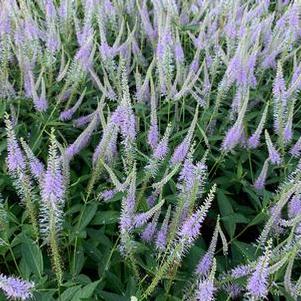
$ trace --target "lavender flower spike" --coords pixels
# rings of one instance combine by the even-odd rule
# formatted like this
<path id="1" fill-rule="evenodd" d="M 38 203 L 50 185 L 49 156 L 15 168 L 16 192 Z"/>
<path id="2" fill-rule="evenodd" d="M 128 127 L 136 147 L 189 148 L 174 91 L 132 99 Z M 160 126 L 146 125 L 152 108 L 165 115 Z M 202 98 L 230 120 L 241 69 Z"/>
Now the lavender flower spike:
<path id="1" fill-rule="evenodd" d="M 55 139 L 54 132 L 51 135 L 51 144 L 49 150 L 49 155 L 47 167 L 43 181 L 41 185 L 41 198 L 42 196 L 41 207 L 40 224 L 42 235 L 43 233 L 47 241 L 48 240 L 51 232 L 52 231 L 56 233 L 60 230 L 63 216 L 62 208 L 64 201 L 65 188 L 63 175 L 61 169 L 61 159 L 58 153 L 57 143 Z"/>
<path id="2" fill-rule="evenodd" d="M 25 141 L 25 140 L 21 138 L 20 141 L 23 148 L 29 161 L 29 164 L 30 170 L 32 174 L 36 179 L 37 180 L 42 180 L 45 170 L 44 164 L 34 155 L 31 149 Z"/>
<path id="3" fill-rule="evenodd" d="M 255 300 L 256 300 L 267 297 L 268 292 L 268 286 L 267 288 L 268 283 L 269 271 L 268 266 L 269 268 L 269 262 L 271 255 L 271 241 L 269 241 L 265 251 L 264 255 L 260 257 L 253 273 L 249 279 L 248 282 L 247 287 L 248 293 L 246 294 L 250 296 Z"/>
<path id="4" fill-rule="evenodd" d="M 166 213 L 164 220 L 160 229 L 157 234 L 156 241 L 155 240 L 156 247 L 158 250 L 163 251 L 165 250 L 167 242 L 166 240 L 167 236 L 169 219 L 170 218 L 171 206 L 169 206 Z"/>
<path id="5" fill-rule="evenodd" d="M 189 150 L 192 139 L 196 124 L 197 124 L 198 110 L 198 105 L 197 107 L 194 116 L 193 120 L 186 136 L 180 145 L 178 145 L 174 152 L 172 157 L 171 159 L 171 163 L 174 165 L 183 161 L 185 158 Z"/>
<path id="6" fill-rule="evenodd" d="M 158 126 L 156 108 L 156 101 L 154 93 L 154 90 L 151 99 L 151 125 L 148 134 L 148 142 L 152 149 L 154 150 L 158 144 L 159 136 Z"/>
<path id="7" fill-rule="evenodd" d="M 208 278 L 204 280 L 200 280 L 197 289 L 196 296 L 196 300 L 199 301 L 213 301 L 214 299 L 214 294 L 216 290 L 216 289 L 214 285 L 214 276 L 216 269 L 216 262 L 214 258 L 213 262 L 213 266 L 211 270 L 210 274 Z"/>
<path id="8" fill-rule="evenodd" d="M 24 156 L 18 144 L 18 142 L 10 119 L 8 114 L 5 114 L 5 120 L 7 135 L 8 136 L 7 143 L 7 149 L 8 153 L 7 160 L 8 169 L 11 173 L 15 172 L 19 170 L 24 170 L 26 165 Z"/>
<path id="9" fill-rule="evenodd" d="M 82 102 L 85 95 L 86 89 L 87 88 L 85 88 L 77 102 L 74 105 L 74 106 L 69 109 L 62 112 L 61 113 L 59 117 L 60 120 L 62 121 L 66 121 L 71 119 L 73 115 L 80 106 Z"/>
<path id="10" fill-rule="evenodd" d="M 211 268 L 213 263 L 214 255 L 217 243 L 218 235 L 219 219 L 218 219 L 212 238 L 210 245 L 207 251 L 198 264 L 196 270 L 196 274 L 198 274 L 200 276 L 207 276 Z"/>
<path id="11" fill-rule="evenodd" d="M 128 189 L 125 197 L 123 197 L 121 207 L 122 205 L 122 209 L 120 219 L 119 226 L 121 233 L 121 235 L 124 235 L 130 231 L 130 230 L 133 226 L 134 222 L 133 222 L 136 203 L 136 165 L 134 165 L 133 169 L 130 175 L 131 179 L 130 185 Z"/>
<path id="12" fill-rule="evenodd" d="M 32 291 L 34 288 L 34 283 L 19 279 L 20 278 L 9 277 L 2 274 L 0 274 L 0 287 L 4 292 L 8 299 L 16 299 L 27 300 L 32 297 Z"/>
<path id="13" fill-rule="evenodd" d="M 252 149 L 257 148 L 259 144 L 259 142 L 260 136 L 263 130 L 263 129 L 266 119 L 268 111 L 269 104 L 268 102 L 265 108 L 260 121 L 256 130 L 248 140 L 248 147 Z"/>
<path id="14" fill-rule="evenodd" d="M 225 151 L 229 151 L 233 149 L 239 142 L 243 132 L 243 129 L 241 123 L 237 123 L 239 124 L 234 124 L 228 131 L 223 141 L 222 145 L 222 149 Z"/>
<path id="15" fill-rule="evenodd" d="M 155 149 L 154 150 L 153 157 L 158 160 L 162 160 L 167 155 L 168 151 L 168 140 L 170 135 L 171 129 L 171 125 L 169 124 L 166 129 L 165 133 L 163 137 L 157 145 Z"/>
<path id="16" fill-rule="evenodd" d="M 268 148 L 269 158 L 273 164 L 275 164 L 279 165 L 281 162 L 282 161 L 280 155 L 273 145 L 269 134 L 267 130 L 265 130 L 265 137 L 266 143 Z"/>
<path id="17" fill-rule="evenodd" d="M 294 110 L 295 100 L 290 103 L 288 114 L 287 121 L 285 125 L 283 133 L 283 137 L 284 141 L 286 144 L 290 142 L 292 138 L 293 134 L 292 128 L 293 124 L 293 120 Z"/>
<path id="18" fill-rule="evenodd" d="M 269 158 L 265 160 L 264 164 L 260 173 L 257 179 L 254 184 L 255 189 L 260 190 L 264 189 L 268 170 L 268 164 L 270 159 Z"/>
<path id="19" fill-rule="evenodd" d="M 298 158 L 296 157 L 300 157 L 301 151 L 301 137 L 299 137 L 299 139 L 297 141 L 293 146 L 289 152 L 292 156 Z"/>
<path id="20" fill-rule="evenodd" d="M 141 237 L 144 241 L 149 242 L 152 240 L 156 231 L 158 219 L 160 214 L 161 210 L 158 210 L 155 214 L 151 222 L 147 224 L 147 225 L 144 231 L 142 232 Z"/>
<path id="21" fill-rule="evenodd" d="M 201 227 L 204 220 L 213 200 L 215 191 L 216 191 L 216 185 L 214 184 L 209 193 L 209 194 L 204 203 L 198 210 L 189 217 L 186 220 L 183 224 L 178 234 L 179 238 L 179 242 L 184 245 L 185 248 L 189 247 L 198 236 L 200 232 Z"/>
<path id="22" fill-rule="evenodd" d="M 232 150 L 241 140 L 241 136 L 243 135 L 243 119 L 247 108 L 249 97 L 249 93 L 248 91 L 242 96 L 243 98 L 243 102 L 237 118 L 237 119 L 234 124 L 228 131 L 222 143 L 222 149 L 227 152 L 228 151 Z"/>

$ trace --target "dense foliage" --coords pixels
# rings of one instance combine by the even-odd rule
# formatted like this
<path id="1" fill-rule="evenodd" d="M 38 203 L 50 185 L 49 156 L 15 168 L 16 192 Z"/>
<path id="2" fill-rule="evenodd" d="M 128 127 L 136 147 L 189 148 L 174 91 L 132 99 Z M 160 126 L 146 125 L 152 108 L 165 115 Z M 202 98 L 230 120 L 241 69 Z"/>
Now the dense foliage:
<path id="1" fill-rule="evenodd" d="M 301 297 L 301 160 L 301 134 L 299 94 L 301 83 L 300 43 L 301 39 L 300 1 L 233 0 L 6 0 L 0 2 L 0 113 L 2 126 L 0 130 L 0 299 L 77 301 L 82 300 L 130 301 L 141 300 L 262 300 L 296 300 Z"/>

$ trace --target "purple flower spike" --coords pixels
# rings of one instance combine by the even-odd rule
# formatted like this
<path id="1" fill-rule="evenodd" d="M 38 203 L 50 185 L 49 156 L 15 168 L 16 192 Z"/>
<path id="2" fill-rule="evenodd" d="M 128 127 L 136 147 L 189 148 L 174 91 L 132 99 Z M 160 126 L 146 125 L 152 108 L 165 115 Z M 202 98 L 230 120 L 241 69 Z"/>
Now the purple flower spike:
<path id="1" fill-rule="evenodd" d="M 202 260 L 199 263 L 196 269 L 197 274 L 202 275 L 207 275 L 210 270 L 211 266 L 212 266 L 213 260 L 212 254 L 208 254 L 210 253 L 208 252 L 203 256 Z"/>
<path id="2" fill-rule="evenodd" d="M 222 145 L 222 149 L 225 151 L 229 151 L 233 149 L 240 141 L 241 136 L 243 131 L 241 124 L 236 125 L 236 123 L 234 126 L 229 129 L 223 141 Z"/>
<path id="3" fill-rule="evenodd" d="M 163 251 L 165 250 L 167 242 L 168 226 L 170 215 L 171 207 L 169 206 L 163 222 L 161 227 L 157 234 L 156 241 L 155 240 L 156 247 L 158 250 Z"/>
<path id="4" fill-rule="evenodd" d="M 233 277 L 235 279 L 247 276 L 249 273 L 250 275 L 251 270 L 250 266 L 246 265 L 240 265 L 232 269 L 230 275 L 231 273 L 231 277 Z"/>
<path id="5" fill-rule="evenodd" d="M 201 301 L 213 301 L 214 299 L 214 294 L 216 290 L 216 289 L 214 286 L 213 280 L 207 279 L 209 280 L 204 280 L 199 282 L 196 295 L 196 300 Z"/>
<path id="6" fill-rule="evenodd" d="M 260 190 L 264 189 L 268 170 L 268 165 L 269 159 L 267 159 L 264 163 L 263 167 L 257 179 L 254 184 L 255 189 Z"/>
<path id="7" fill-rule="evenodd" d="M 295 195 L 290 201 L 288 205 L 288 214 L 289 218 L 293 218 L 301 214 L 301 200 L 300 195 Z"/>
<path id="8" fill-rule="evenodd" d="M 294 146 L 293 144 L 293 146 L 290 151 L 289 151 L 292 156 L 295 157 L 300 157 L 301 151 L 301 137 L 300 137 L 295 144 Z"/>
<path id="9" fill-rule="evenodd" d="M 156 230 L 157 224 L 156 215 L 151 222 L 147 224 L 147 225 L 144 231 L 142 232 L 141 237 L 144 241 L 149 242 L 151 242 L 154 236 Z"/>
<path id="10" fill-rule="evenodd" d="M 8 298 L 13 299 L 17 299 L 26 300 L 32 297 L 32 291 L 34 287 L 34 283 L 22 280 L 18 278 L 10 277 L 0 274 L 0 287 L 5 293 Z"/>
<path id="11" fill-rule="evenodd" d="M 200 233 L 200 230 L 205 219 L 207 212 L 209 209 L 211 205 L 214 195 L 216 188 L 216 186 L 214 185 L 205 201 L 205 203 L 194 213 L 189 217 L 186 220 L 183 224 L 178 234 L 179 238 L 179 241 L 185 245 L 186 247 L 190 246 Z"/>
<path id="12" fill-rule="evenodd" d="M 13 129 L 11 121 L 8 116 L 6 116 L 5 123 L 6 123 L 7 135 L 8 136 L 7 143 L 7 150 L 8 154 L 7 159 L 8 170 L 11 172 L 15 172 L 18 170 L 24 170 L 26 165 L 24 156 L 16 138 L 15 133 Z"/>
<path id="13" fill-rule="evenodd" d="M 259 262 L 254 272 L 250 278 L 248 282 L 247 288 L 248 290 L 250 295 L 254 297 L 255 299 L 256 300 L 260 298 L 265 298 L 268 293 L 267 285 L 267 281 L 269 274 L 268 269 L 264 261 L 264 257 L 262 257 Z"/>
<path id="14" fill-rule="evenodd" d="M 248 281 L 247 288 L 248 292 L 247 294 L 253 298 L 255 300 L 261 299 L 262 298 L 266 298 L 266 297 L 268 293 L 268 288 L 269 266 L 269 261 L 271 254 L 271 242 L 269 242 L 264 254 L 259 259 L 253 273 L 250 277 Z"/>
<path id="15" fill-rule="evenodd" d="M 184 139 L 182 143 L 180 145 L 179 144 L 175 150 L 171 159 L 171 163 L 175 165 L 176 164 L 182 162 L 185 158 L 187 154 L 190 147 L 190 142 L 185 139 Z"/>
<path id="16" fill-rule="evenodd" d="M 47 110 L 48 106 L 47 100 L 45 98 L 39 97 L 38 99 L 34 101 L 34 105 L 37 111 L 41 112 L 45 112 Z"/>
<path id="17" fill-rule="evenodd" d="M 273 145 L 270 137 L 267 131 L 265 131 L 265 135 L 267 147 L 268 147 L 269 158 L 271 162 L 271 163 L 279 165 L 282 161 L 280 155 Z"/>
<path id="18" fill-rule="evenodd" d="M 158 127 L 156 123 L 152 124 L 151 125 L 148 134 L 148 142 L 152 149 L 155 149 L 158 143 L 159 138 L 159 134 Z"/>

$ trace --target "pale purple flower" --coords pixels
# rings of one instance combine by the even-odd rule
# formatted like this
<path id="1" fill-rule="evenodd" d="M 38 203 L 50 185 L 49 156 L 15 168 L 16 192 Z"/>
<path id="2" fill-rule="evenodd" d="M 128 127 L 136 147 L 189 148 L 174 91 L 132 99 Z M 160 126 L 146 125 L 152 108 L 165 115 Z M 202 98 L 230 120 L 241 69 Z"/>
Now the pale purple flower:
<path id="1" fill-rule="evenodd" d="M 24 170 L 26 165 L 25 160 L 25 158 L 19 145 L 11 122 L 8 116 L 5 120 L 7 133 L 8 138 L 7 139 L 7 160 L 8 170 L 11 172 L 15 172 L 19 170 Z"/>
<path id="2" fill-rule="evenodd" d="M 102 42 L 99 48 L 99 52 L 100 52 L 102 60 L 105 61 L 112 59 L 114 56 L 116 51 L 112 47 L 111 48 L 105 40 L 104 42 Z"/>
<path id="3" fill-rule="evenodd" d="M 126 195 L 123 197 L 122 202 L 122 209 L 120 219 L 119 226 L 121 233 L 125 233 L 130 231 L 129 230 L 133 227 L 134 223 L 134 215 L 136 203 L 136 172 L 133 172 L 131 182 L 129 187 L 126 192 Z"/>
<path id="4" fill-rule="evenodd" d="M 187 154 L 190 147 L 190 142 L 188 138 L 186 137 L 182 142 L 181 144 L 177 146 L 173 154 L 171 159 L 171 163 L 175 165 L 175 164 L 180 163 L 184 160 Z"/>
<path id="5" fill-rule="evenodd" d="M 237 299 L 241 294 L 243 290 L 241 286 L 241 285 L 234 283 L 230 283 L 223 286 L 224 289 L 227 293 L 232 299 Z"/>
<path id="6" fill-rule="evenodd" d="M 88 123 L 91 122 L 96 113 L 97 112 L 93 112 L 85 116 L 82 116 L 73 121 L 74 126 L 80 128 L 78 127 L 82 127 Z"/>
<path id="7" fill-rule="evenodd" d="M 48 106 L 48 102 L 47 102 L 46 98 L 40 97 L 39 98 L 35 100 L 34 98 L 34 105 L 36 110 L 40 112 L 45 112 L 47 110 Z"/>
<path id="8" fill-rule="evenodd" d="M 147 199 L 147 202 L 148 208 L 152 208 L 154 205 L 156 201 L 156 197 L 155 194 L 151 194 Z"/>
<path id="9" fill-rule="evenodd" d="M 157 34 L 153 28 L 152 24 L 151 23 L 149 13 L 147 8 L 144 4 L 140 11 L 139 9 L 142 23 L 145 31 L 149 39 L 152 41 L 157 38 Z"/>
<path id="10" fill-rule="evenodd" d="M 248 294 L 254 298 L 255 300 L 266 297 L 268 293 L 268 276 L 269 278 L 268 261 L 266 257 L 267 256 L 261 256 L 257 264 L 253 273 L 249 279 L 248 282 L 247 286 Z"/>
<path id="11" fill-rule="evenodd" d="M 98 114 L 97 114 L 93 116 L 93 118 L 90 123 L 84 131 L 78 136 L 74 142 L 67 147 L 65 151 L 65 155 L 68 160 L 70 160 L 84 148 L 88 143 L 94 131 L 97 127 L 99 123 L 99 118 Z"/>
<path id="12" fill-rule="evenodd" d="M 37 179 L 41 178 L 44 174 L 45 170 L 44 165 L 40 160 L 36 158 L 32 158 L 31 160 L 30 158 L 30 170 L 33 176 L 37 178 Z"/>
<path id="13" fill-rule="evenodd" d="M 118 135 L 116 126 L 110 122 L 109 122 L 103 132 L 103 136 L 95 150 L 94 154 L 93 155 L 93 162 L 95 165 L 99 158 L 103 159 L 108 163 L 112 162 L 114 156 L 116 155 L 117 151 L 117 135 Z"/>
<path id="14" fill-rule="evenodd" d="M 47 39 L 46 44 L 47 49 L 53 54 L 57 51 L 58 51 L 60 46 L 60 42 L 57 36 L 56 37 L 56 33 L 50 33 Z"/>
<path id="15" fill-rule="evenodd" d="M 13 277 L 9 277 L 2 274 L 0 274 L 0 287 L 4 292 L 8 299 L 16 299 L 27 300 L 32 297 L 32 291 L 34 288 L 34 284 L 33 282 L 29 282 L 18 278 Z"/>
<path id="16" fill-rule="evenodd" d="M 285 143 L 289 143 L 292 139 L 293 137 L 292 124 L 292 120 L 288 120 L 288 121 L 285 126 L 283 133 L 283 138 Z"/>
<path id="17" fill-rule="evenodd" d="M 188 242 L 188 244 L 190 244 L 197 238 L 200 233 L 200 230 L 203 222 L 206 216 L 205 214 L 201 214 L 201 210 L 196 211 L 196 212 L 186 219 L 181 228 L 179 234 L 180 240 L 184 240 Z"/>
<path id="18" fill-rule="evenodd" d="M 216 290 L 215 286 L 214 285 L 213 280 L 207 279 L 205 280 L 203 280 L 199 281 L 199 282 L 196 293 L 196 300 L 199 301 L 213 301 L 214 299 L 214 294 Z"/>
<path id="19" fill-rule="evenodd" d="M 191 72 L 191 71 L 195 73 L 195 75 L 198 71 L 199 67 L 199 60 L 198 58 L 194 58 L 189 67 L 189 72 Z"/>
<path id="20" fill-rule="evenodd" d="M 252 135 L 248 140 L 248 147 L 252 149 L 257 148 L 259 144 L 260 138 L 260 136 L 263 130 L 264 124 L 265 124 L 268 111 L 268 106 L 267 104 L 262 115 L 259 123 L 256 130 L 255 131 Z"/>
<path id="21" fill-rule="evenodd" d="M 230 273 L 231 277 L 233 277 L 235 279 L 247 276 L 248 275 L 251 273 L 251 267 L 248 265 L 240 265 L 232 269 Z"/>
<path id="22" fill-rule="evenodd" d="M 160 160 L 164 159 L 167 154 L 169 150 L 168 145 L 168 141 L 169 135 L 164 135 L 164 136 L 161 140 L 157 145 L 155 149 L 153 154 L 154 158 Z"/>
<path id="23" fill-rule="evenodd" d="M 300 137 L 295 144 L 294 144 L 289 152 L 293 157 L 299 157 L 301 153 L 301 137 Z"/>
<path id="24" fill-rule="evenodd" d="M 243 130 L 241 123 L 237 123 L 239 124 L 234 124 L 228 131 L 222 143 L 222 149 L 225 151 L 229 151 L 231 150 L 239 143 Z"/>
<path id="25" fill-rule="evenodd" d="M 187 158 L 184 162 L 183 167 L 180 173 L 179 177 L 179 181 L 183 181 L 183 183 L 185 187 L 185 189 L 189 191 L 190 190 L 192 189 L 195 181 L 195 167 L 192 162 L 191 158 Z"/>
<path id="26" fill-rule="evenodd" d="M 167 242 L 168 228 L 170 215 L 171 207 L 169 206 L 167 211 L 163 222 L 160 229 L 157 234 L 155 242 L 156 248 L 161 251 L 164 251 L 166 247 Z"/>
<path id="27" fill-rule="evenodd" d="M 184 161 L 183 167 L 180 173 L 179 178 L 179 179 L 182 183 L 178 184 L 178 186 L 182 191 L 185 194 L 189 194 L 193 190 L 195 186 L 199 188 L 203 186 L 207 169 L 207 167 L 203 162 L 199 162 L 195 165 L 193 164 L 191 159 L 189 158 Z M 200 189 L 198 189 L 198 195 L 200 195 Z"/>
<path id="28" fill-rule="evenodd" d="M 61 2 L 60 0 L 60 5 L 58 9 L 58 14 L 62 20 L 62 21 L 66 21 L 68 17 L 68 4 L 69 0 L 62 0 Z"/>
<path id="29" fill-rule="evenodd" d="M 148 134 L 148 142 L 152 149 L 155 149 L 158 143 L 159 139 L 159 133 L 157 123 L 152 123 L 154 124 L 151 124 Z"/>
<path id="30" fill-rule="evenodd" d="M 70 160 L 84 148 L 88 143 L 92 134 L 91 132 L 86 132 L 84 131 L 75 141 L 66 148 L 65 153 L 67 159 Z"/>
<path id="31" fill-rule="evenodd" d="M 100 198 L 104 200 L 105 201 L 107 201 L 111 199 L 116 195 L 117 191 L 116 189 L 109 189 L 111 190 L 107 190 L 103 191 L 100 195 Z"/>
<path id="32" fill-rule="evenodd" d="M 210 252 L 206 252 L 204 256 L 202 258 L 198 264 L 196 269 L 196 273 L 199 275 L 207 275 L 209 272 L 212 266 L 213 260 L 213 254 Z"/>
<path id="33" fill-rule="evenodd" d="M 68 109 L 60 113 L 59 119 L 62 121 L 67 121 L 71 119 L 74 113 L 74 111 L 71 107 L 70 109 Z"/>
<path id="34" fill-rule="evenodd" d="M 185 56 L 184 58 L 184 54 L 182 46 L 179 40 L 176 44 L 175 42 L 174 48 L 175 58 L 178 63 L 183 63 Z"/>
<path id="35" fill-rule="evenodd" d="M 71 119 L 73 115 L 80 106 L 83 100 L 85 93 L 86 90 L 85 89 L 77 101 L 74 105 L 74 106 L 69 109 L 66 110 L 60 113 L 59 119 L 62 121 L 66 121 Z"/>
<path id="36" fill-rule="evenodd" d="M 83 43 L 77 52 L 75 56 L 75 60 L 79 62 L 84 70 L 88 70 L 91 66 L 92 62 L 91 57 L 91 53 L 93 45 L 93 35 L 92 35 Z"/>
<path id="37" fill-rule="evenodd" d="M 280 155 L 273 145 L 270 137 L 267 131 L 265 131 L 265 135 L 267 147 L 268 147 L 269 158 L 271 162 L 271 163 L 279 165 L 282 161 Z"/>
<path id="38" fill-rule="evenodd" d="M 144 230 L 141 234 L 142 241 L 143 240 L 147 242 L 151 242 L 155 234 L 157 225 L 157 219 L 155 215 L 151 222 L 149 222 Z"/>
<path id="39" fill-rule="evenodd" d="M 54 168 L 54 166 L 48 166 L 45 176 L 43 180 L 42 189 L 42 195 L 44 200 L 48 200 L 55 205 L 63 199 L 64 193 L 65 192 L 64 185 L 64 179 L 60 169 L 58 167 Z"/>
<path id="40" fill-rule="evenodd" d="M 293 218 L 301 214 L 301 200 L 300 195 L 294 195 L 290 201 L 289 200 L 288 207 L 288 214 L 289 218 Z"/>
<path id="41" fill-rule="evenodd" d="M 268 169 L 268 165 L 269 159 L 265 160 L 264 164 L 260 173 L 254 184 L 255 189 L 260 190 L 264 189 L 267 175 Z"/>
<path id="42" fill-rule="evenodd" d="M 104 3 L 104 9 L 107 16 L 112 17 L 116 14 L 116 9 L 113 5 L 110 0 L 105 0 Z"/>
<path id="43" fill-rule="evenodd" d="M 285 80 L 284 79 L 281 64 L 280 66 L 280 62 L 278 65 L 276 77 L 273 84 L 273 94 L 276 100 L 277 99 L 282 99 L 282 101 L 285 101 L 284 96 L 286 92 Z"/>
<path id="44" fill-rule="evenodd" d="M 32 88 L 32 80 L 31 75 L 32 73 L 30 65 L 27 63 L 25 63 L 24 66 L 24 84 L 25 96 L 29 98 L 32 97 L 33 93 Z"/>
<path id="45" fill-rule="evenodd" d="M 300 27 L 299 20 L 300 9 L 298 4 L 296 3 L 294 3 L 291 7 L 288 12 L 288 20 L 289 24 L 293 31 L 297 32 L 297 31 L 299 28 Z"/>
<path id="46" fill-rule="evenodd" d="M 55 18 L 56 14 L 56 10 L 54 5 L 53 0 L 46 0 L 45 3 L 45 8 L 46 16 L 48 19 L 52 19 Z"/>
<path id="47" fill-rule="evenodd" d="M 130 140 L 134 140 L 136 136 L 136 131 L 135 124 L 136 124 L 135 120 L 135 116 L 132 109 L 129 104 L 122 104 L 118 106 L 118 107 L 112 115 L 111 120 L 115 125 L 119 127 L 122 134 L 124 138 L 126 138 Z"/>
<path id="48" fill-rule="evenodd" d="M 260 134 L 261 133 L 255 132 L 254 132 L 250 138 L 248 140 L 248 147 L 252 149 L 257 148 L 259 144 Z"/>
<path id="49" fill-rule="evenodd" d="M 132 228 L 133 220 L 132 222 L 132 217 L 128 212 L 124 212 L 120 217 L 119 223 L 120 231 L 123 232 L 127 232 Z"/>

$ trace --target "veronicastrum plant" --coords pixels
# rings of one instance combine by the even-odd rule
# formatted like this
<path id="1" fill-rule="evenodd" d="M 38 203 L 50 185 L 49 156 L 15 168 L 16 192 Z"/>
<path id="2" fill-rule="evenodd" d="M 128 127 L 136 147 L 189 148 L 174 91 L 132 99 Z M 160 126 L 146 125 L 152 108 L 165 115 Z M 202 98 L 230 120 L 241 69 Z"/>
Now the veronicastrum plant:
<path id="1" fill-rule="evenodd" d="M 301 207 L 301 152 L 299 91 L 301 87 L 300 41 L 301 37 L 301 1 L 159 0 L 8 0 L 0 2 L 0 111 L 2 126 L 0 132 L 0 282 L 1 300 L 177 300 L 298 300 L 301 296 L 300 259 Z"/>

